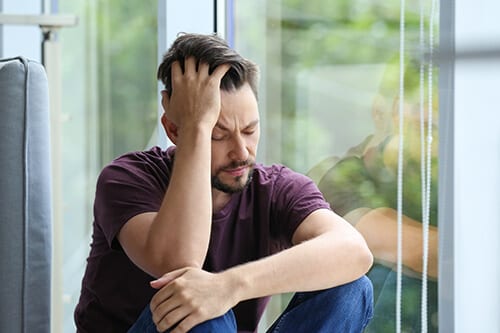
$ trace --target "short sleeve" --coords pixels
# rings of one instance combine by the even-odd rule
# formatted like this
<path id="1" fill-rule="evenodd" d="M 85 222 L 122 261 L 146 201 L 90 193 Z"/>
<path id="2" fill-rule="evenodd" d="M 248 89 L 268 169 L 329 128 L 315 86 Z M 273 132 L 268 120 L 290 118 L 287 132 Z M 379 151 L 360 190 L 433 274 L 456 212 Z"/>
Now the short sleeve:
<path id="1" fill-rule="evenodd" d="M 319 188 L 322 192 L 334 211 L 338 214 L 342 216 L 355 209 L 363 207 L 370 208 L 380 207 L 384 205 L 384 201 L 379 192 L 379 185 L 370 175 L 365 167 L 362 159 L 352 156 L 339 161 L 339 162 L 324 174 L 319 183 Z"/>
<path id="2" fill-rule="evenodd" d="M 170 169 L 163 161 L 162 157 L 151 152 L 147 153 L 134 153 L 120 157 L 102 170 L 97 182 L 94 206 L 94 216 L 96 224 L 102 229 L 109 247 L 115 247 L 114 240 L 119 231 L 129 219 L 139 214 L 147 212 L 155 212 L 159 210 L 167 185 L 170 174 Z"/>
<path id="3" fill-rule="evenodd" d="M 286 242 L 290 245 L 294 233 L 297 228 L 304 219 L 313 212 L 319 209 L 330 209 L 330 205 L 326 201 L 314 182 L 306 176 L 291 170 L 283 166 L 277 178 L 272 198 L 273 204 L 273 218 L 278 224 L 278 228 L 280 232 L 285 238 Z"/>

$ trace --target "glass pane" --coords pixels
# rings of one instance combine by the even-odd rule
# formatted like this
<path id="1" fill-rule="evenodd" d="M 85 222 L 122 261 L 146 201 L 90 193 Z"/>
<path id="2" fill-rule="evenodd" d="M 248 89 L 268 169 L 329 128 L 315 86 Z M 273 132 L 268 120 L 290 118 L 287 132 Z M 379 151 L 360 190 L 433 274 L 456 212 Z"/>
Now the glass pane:
<path id="1" fill-rule="evenodd" d="M 63 249 L 62 268 L 63 282 L 61 299 L 53 300 L 63 304 L 63 318 L 53 318 L 57 328 L 64 320 L 64 332 L 74 331 L 73 312 L 79 296 L 82 277 L 89 249 L 94 192 L 97 175 L 103 165 L 124 152 L 142 149 L 149 145 L 149 141 L 156 128 L 157 100 L 156 64 L 157 60 L 157 0 L 125 2 L 114 0 L 59 0 L 59 12 L 75 14 L 78 18 L 78 26 L 60 30 L 59 34 L 62 48 L 62 105 L 63 119 L 62 148 L 63 224 L 62 239 Z"/>
<path id="2" fill-rule="evenodd" d="M 263 136 L 260 146 L 260 161 L 267 163 L 283 163 L 298 171 L 306 173 L 317 183 L 334 210 L 352 223 L 365 237 L 377 261 L 368 274 L 374 284 L 375 298 L 375 315 L 366 332 L 395 332 L 396 285 L 397 177 L 399 134 L 400 1 L 304 1 L 292 0 L 270 1 L 232 1 L 234 22 L 228 24 L 234 35 L 234 45 L 243 54 L 259 63 L 262 69 L 260 106 L 263 117 Z M 422 213 L 420 101 L 420 9 L 417 2 L 407 5 L 405 16 L 405 86 L 403 98 L 404 123 L 403 221 L 402 332 L 421 332 L 422 238 Z M 434 123 L 432 128 L 430 212 L 428 277 L 428 332 L 437 332 L 437 151 L 437 127 Z M 430 119 L 437 123 L 437 71 L 433 70 L 432 117 L 424 116 L 424 129 Z M 430 0 L 425 9 L 425 39 L 429 36 Z M 423 108 L 426 114 L 428 107 L 428 77 L 425 68 L 425 92 Z M 286 298 L 278 301 L 280 309 L 286 302 Z"/>

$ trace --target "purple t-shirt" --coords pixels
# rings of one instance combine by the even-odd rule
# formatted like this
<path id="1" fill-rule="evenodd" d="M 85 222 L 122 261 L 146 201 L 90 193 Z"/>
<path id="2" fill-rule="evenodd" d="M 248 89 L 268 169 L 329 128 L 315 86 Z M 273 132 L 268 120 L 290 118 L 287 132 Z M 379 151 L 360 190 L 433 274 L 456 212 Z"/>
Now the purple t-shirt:
<path id="1" fill-rule="evenodd" d="M 158 211 L 165 193 L 171 173 L 175 146 L 164 151 L 155 147 L 148 151 L 131 153 L 120 157 L 103 169 L 97 183 L 94 207 L 93 239 L 82 284 L 81 296 L 75 311 L 75 322 L 79 332 L 126 332 L 149 302 L 156 291 L 148 285 L 153 278 L 134 265 L 125 254 L 116 237 L 122 226 L 132 217 L 141 213 Z M 233 195 L 224 208 L 214 214 L 208 252 L 203 268 L 213 273 L 239 264 L 259 259 L 291 246 L 291 238 L 298 225 L 311 213 L 317 209 L 330 207 L 312 181 L 306 177 L 280 165 L 265 166 L 257 164 L 250 184 L 241 192 Z M 239 332 L 254 332 L 261 316 L 269 298 L 261 298 L 240 302 L 234 309 Z"/>

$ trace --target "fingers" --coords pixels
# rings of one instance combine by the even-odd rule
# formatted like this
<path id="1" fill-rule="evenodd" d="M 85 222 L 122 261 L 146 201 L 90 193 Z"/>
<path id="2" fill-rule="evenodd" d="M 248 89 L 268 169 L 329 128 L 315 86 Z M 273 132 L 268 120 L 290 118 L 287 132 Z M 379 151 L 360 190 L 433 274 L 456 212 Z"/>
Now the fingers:
<path id="1" fill-rule="evenodd" d="M 175 61 L 174 63 L 173 61 L 171 68 L 172 84 L 174 83 L 175 79 L 175 78 L 180 77 L 183 75 L 183 71 L 182 69 L 179 61 Z"/>
<path id="2" fill-rule="evenodd" d="M 203 62 L 198 62 L 197 58 L 192 57 L 184 58 L 182 65 L 181 64 L 182 60 L 178 60 L 172 63 L 172 78 L 179 77 L 183 75 L 187 76 L 192 75 L 196 75 L 196 73 L 204 73 L 208 76 L 208 65 Z"/>
<path id="3" fill-rule="evenodd" d="M 164 285 L 153 297 L 151 301 L 150 306 L 153 317 L 153 321 L 160 332 L 170 328 L 172 333 L 186 333 L 195 326 L 209 319 L 214 318 L 228 310 L 225 305 L 221 304 L 218 294 L 213 287 L 217 285 L 217 281 L 214 278 L 215 274 L 204 271 L 199 268 L 187 267 L 167 273 L 160 278 L 152 282 L 152 286 Z"/>
<path id="4" fill-rule="evenodd" d="M 150 282 L 151 287 L 156 288 L 154 289 L 159 289 L 166 285 L 170 282 L 183 275 L 188 269 L 189 268 L 180 268 L 182 269 L 175 270 L 165 274 L 161 277 L 157 279 Z"/>
<path id="5" fill-rule="evenodd" d="M 184 333 L 188 332 L 195 326 L 201 323 L 203 321 L 199 319 L 200 318 L 193 313 L 184 318 L 183 320 L 179 322 L 177 326 L 173 329 L 171 333 Z"/>
<path id="6" fill-rule="evenodd" d="M 189 57 L 185 59 L 184 60 L 184 75 L 193 74 L 197 72 L 198 72 L 198 61 L 193 57 Z"/>
<path id="7" fill-rule="evenodd" d="M 156 280 L 150 281 L 150 286 L 155 289 L 159 289 L 163 287 L 173 280 L 172 278 L 169 278 L 165 276 L 162 277 Z"/>
<path id="8" fill-rule="evenodd" d="M 152 319 L 155 324 L 158 331 L 162 332 L 172 328 L 172 333 L 176 332 L 181 333 L 187 332 L 196 325 L 205 320 L 200 309 L 189 305 L 189 302 L 185 302 L 178 298 L 172 295 L 167 298 L 169 299 L 161 298 L 165 300 L 156 306 L 151 302 Z"/>
<path id="9" fill-rule="evenodd" d="M 174 292 L 173 288 L 169 288 L 168 284 L 184 274 L 189 268 L 183 268 L 168 273 L 164 275 L 158 279 L 150 282 L 150 284 L 153 288 L 157 288 L 157 289 L 161 288 L 153 297 L 150 303 L 150 307 L 152 312 L 156 311 L 156 308 L 162 304 L 171 297 Z"/>
<path id="10" fill-rule="evenodd" d="M 180 321 L 184 317 L 179 317 L 179 312 L 182 307 L 182 304 L 175 302 L 171 301 L 169 302 L 164 302 L 157 306 L 152 312 L 152 319 L 155 324 L 158 328 L 163 328 L 162 332 L 163 331 L 172 326 Z"/>
<path id="11" fill-rule="evenodd" d="M 163 288 L 155 294 L 151 300 L 150 304 L 150 308 L 153 313 L 155 313 L 160 306 L 161 306 L 172 296 L 173 292 L 172 290 L 168 289 L 168 286 L 167 288 Z"/>
<path id="12" fill-rule="evenodd" d="M 172 329 L 176 324 L 180 324 L 181 321 L 188 315 L 187 310 L 183 307 L 178 307 L 166 313 L 162 317 L 158 317 L 154 312 L 153 315 L 153 322 L 155 323 L 156 327 L 159 332 L 163 332 L 168 329 Z"/>
<path id="13" fill-rule="evenodd" d="M 211 75 L 215 77 L 217 80 L 221 81 L 223 77 L 231 67 L 231 65 L 226 63 L 220 65 L 215 68 Z"/>
<path id="14" fill-rule="evenodd" d="M 172 79 L 179 77 L 183 75 L 188 75 L 197 73 L 200 74 L 204 74 L 208 76 L 212 76 L 219 81 L 231 67 L 231 65 L 227 63 L 221 64 L 214 69 L 212 73 L 209 74 L 210 66 L 207 62 L 199 61 L 193 57 L 189 57 L 184 59 L 183 67 L 179 60 L 172 63 L 171 72 L 172 70 Z"/>
<path id="15" fill-rule="evenodd" d="M 156 327 L 159 332 L 163 332 L 167 330 L 167 329 L 171 329 L 171 333 L 184 333 L 188 332 L 195 326 L 202 322 L 199 315 L 195 312 L 189 312 L 188 308 L 182 307 L 178 307 L 171 311 L 157 321 L 153 316 L 153 322 L 155 323 Z"/>
<path id="16" fill-rule="evenodd" d="M 204 62 L 198 62 L 194 57 L 190 57 L 183 60 L 184 70 L 182 70 L 182 60 L 174 62 L 171 67 L 172 73 L 171 81 L 172 85 L 171 97 L 167 99 L 163 96 L 162 103 L 169 120 L 175 123 L 178 128 L 184 128 L 186 124 L 195 124 L 213 128 L 218 118 L 221 109 L 220 90 L 221 81 L 224 75 L 230 69 L 230 64 L 223 64 L 216 67 L 210 74 L 210 65 Z"/>

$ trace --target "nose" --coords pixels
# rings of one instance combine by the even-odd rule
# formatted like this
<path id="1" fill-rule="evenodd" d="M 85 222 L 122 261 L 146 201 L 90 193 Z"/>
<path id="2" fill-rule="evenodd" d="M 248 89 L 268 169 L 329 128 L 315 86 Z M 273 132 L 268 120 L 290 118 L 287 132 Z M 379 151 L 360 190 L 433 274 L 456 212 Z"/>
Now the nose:
<path id="1" fill-rule="evenodd" d="M 246 142 L 242 136 L 241 135 L 237 135 L 233 137 L 231 145 L 231 149 L 229 153 L 229 157 L 234 161 L 245 161 L 248 159 L 249 155 Z"/>

